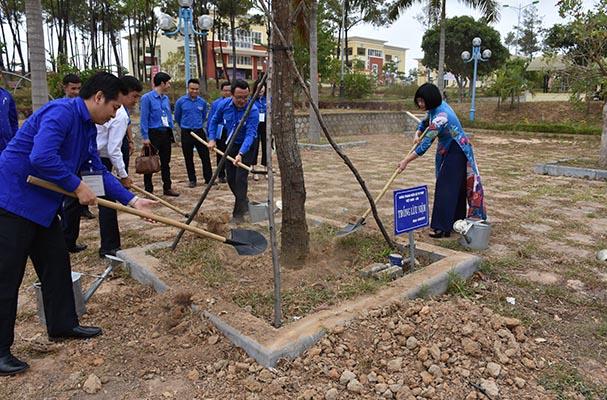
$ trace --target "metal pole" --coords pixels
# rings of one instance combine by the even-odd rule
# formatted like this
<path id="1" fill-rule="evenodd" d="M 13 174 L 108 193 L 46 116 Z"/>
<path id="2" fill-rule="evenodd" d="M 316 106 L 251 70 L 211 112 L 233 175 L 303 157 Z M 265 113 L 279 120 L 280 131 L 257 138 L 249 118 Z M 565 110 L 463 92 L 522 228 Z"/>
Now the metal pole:
<path id="1" fill-rule="evenodd" d="M 184 29 L 183 33 L 185 50 L 184 48 L 185 58 L 185 72 L 186 92 L 187 94 L 187 83 L 190 79 L 190 44 L 189 46 L 190 34 L 189 30 L 191 22 L 192 14 L 191 8 L 183 7 L 181 9 L 182 16 L 184 23 Z"/>
<path id="2" fill-rule="evenodd" d="M 520 24 L 521 12 L 522 8 L 520 2 L 518 7 L 517 30 L 517 40 L 515 54 L 516 55 L 518 56 L 519 52 L 519 44 L 521 37 Z"/>
<path id="3" fill-rule="evenodd" d="M 340 47 L 341 49 L 341 58 L 340 79 L 339 96 L 343 98 L 345 94 L 344 91 L 344 79 L 345 57 L 345 53 L 346 49 L 344 48 L 345 44 L 345 29 L 346 19 L 345 0 L 343 0 L 342 3 L 342 42 Z"/>
<path id="4" fill-rule="evenodd" d="M 415 242 L 414 235 L 413 231 L 412 231 L 408 233 L 409 241 L 409 245 L 410 265 L 410 271 L 412 272 L 415 268 Z"/>
<path id="5" fill-rule="evenodd" d="M 477 72 L 478 54 L 476 54 L 480 51 L 480 47 L 478 48 L 474 48 L 473 50 L 474 66 L 473 73 L 472 92 L 471 101 L 470 116 L 470 120 L 474 122 L 475 116 L 475 102 L 476 82 Z"/>

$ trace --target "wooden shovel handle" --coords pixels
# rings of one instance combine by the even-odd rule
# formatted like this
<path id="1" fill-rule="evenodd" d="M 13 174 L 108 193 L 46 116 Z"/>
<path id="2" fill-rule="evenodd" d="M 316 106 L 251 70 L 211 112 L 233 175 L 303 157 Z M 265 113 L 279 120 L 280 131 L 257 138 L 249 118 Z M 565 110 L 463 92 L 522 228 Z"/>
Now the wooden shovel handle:
<path id="1" fill-rule="evenodd" d="M 172 204 L 161 198 L 149 192 L 148 192 L 134 184 L 131 184 L 130 188 L 152 199 L 157 201 L 167 207 L 177 212 L 182 215 L 187 217 L 188 213 L 185 211 L 180 209 Z"/>
<path id="2" fill-rule="evenodd" d="M 194 132 L 190 132 L 191 135 L 197 140 L 206 146 L 208 146 L 208 142 L 207 142 L 195 133 Z M 252 168 L 251 167 L 246 165 L 239 162 L 237 165 L 240 167 L 252 172 Z M 212 149 L 218 154 L 222 156 L 224 155 L 224 152 L 223 152 L 215 147 Z M 235 160 L 234 158 L 228 155 L 225 157 L 232 162 L 236 161 Z"/>
<path id="3" fill-rule="evenodd" d="M 110 201 L 101 198 L 97 198 L 97 203 L 102 206 L 120 211 L 171 226 L 186 230 L 195 234 L 225 243 L 229 239 L 209 232 L 166 217 L 161 216 L 148 212 L 143 211 Z M 52 183 L 30 175 L 27 179 L 28 183 L 75 198 L 78 197 L 73 193 L 67 192 L 58 186 Z"/>
<path id="4" fill-rule="evenodd" d="M 379 194 L 374 201 L 376 203 L 380 201 L 383 197 L 399 173 L 399 169 L 397 168 L 387 182 Z M 371 212 L 373 210 L 369 207 L 362 216 L 361 219 L 362 220 L 366 219 Z M 420 141 L 427 134 L 428 128 L 426 128 L 420 137 Z M 414 144 L 408 154 L 414 151 L 418 144 Z"/>

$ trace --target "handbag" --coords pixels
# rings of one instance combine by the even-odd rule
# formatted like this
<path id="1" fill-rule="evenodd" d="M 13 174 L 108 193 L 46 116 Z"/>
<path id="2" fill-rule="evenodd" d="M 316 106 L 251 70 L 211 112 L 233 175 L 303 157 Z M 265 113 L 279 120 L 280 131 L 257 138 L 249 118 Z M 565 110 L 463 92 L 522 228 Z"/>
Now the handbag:
<path id="1" fill-rule="evenodd" d="M 136 158 L 135 163 L 135 167 L 136 173 L 141 174 L 151 174 L 159 172 L 161 169 L 160 158 L 158 154 L 157 150 L 152 144 L 146 144 L 142 147 L 140 155 Z"/>

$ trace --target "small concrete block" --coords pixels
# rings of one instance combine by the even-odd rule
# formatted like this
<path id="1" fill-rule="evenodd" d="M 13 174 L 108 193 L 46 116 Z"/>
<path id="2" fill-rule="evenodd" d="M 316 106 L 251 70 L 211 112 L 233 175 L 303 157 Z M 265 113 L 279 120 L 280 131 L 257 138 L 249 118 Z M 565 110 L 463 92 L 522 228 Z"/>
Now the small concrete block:
<path id="1" fill-rule="evenodd" d="M 402 267 L 398 266 L 391 266 L 387 268 L 383 270 L 382 270 L 375 274 L 373 276 L 379 279 L 385 279 L 383 278 L 391 279 L 395 279 L 403 276 L 403 271 Z"/>
<path id="2" fill-rule="evenodd" d="M 363 277 L 369 277 L 383 270 L 387 269 L 390 265 L 388 264 L 377 263 L 373 263 L 364 268 L 359 271 L 359 275 Z"/>

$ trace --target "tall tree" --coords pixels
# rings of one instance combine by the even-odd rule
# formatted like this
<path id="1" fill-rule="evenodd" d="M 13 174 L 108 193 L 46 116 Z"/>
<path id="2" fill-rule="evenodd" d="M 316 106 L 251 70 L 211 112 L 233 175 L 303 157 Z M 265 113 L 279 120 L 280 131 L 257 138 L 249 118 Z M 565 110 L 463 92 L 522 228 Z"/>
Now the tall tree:
<path id="1" fill-rule="evenodd" d="M 318 0 L 310 0 L 309 24 L 309 31 L 310 65 L 309 71 L 310 77 L 310 91 L 312 96 L 312 100 L 318 107 L 319 95 L 318 62 Z M 313 143 L 320 143 L 320 125 L 313 108 L 310 105 L 309 110 L 309 125 L 308 138 Z"/>
<path id="2" fill-rule="evenodd" d="M 32 98 L 32 107 L 34 111 L 38 109 L 48 101 L 48 91 L 45 54 L 44 39 L 42 24 L 42 9 L 40 0 L 25 0 L 26 24 L 28 43 L 28 49 L 31 68 Z"/>
<path id="3" fill-rule="evenodd" d="M 446 51 L 444 57 L 445 71 L 450 72 L 454 75 L 460 91 L 460 101 L 466 81 L 471 82 L 473 70 L 471 63 L 464 63 L 461 58 L 461 52 L 469 49 L 462 46 L 469 46 L 474 37 L 482 38 L 482 49 L 489 49 L 493 52 L 488 62 L 479 62 L 477 75 L 482 78 L 501 66 L 508 59 L 508 50 L 501 44 L 500 33 L 482 21 L 475 21 L 472 17 L 466 16 L 447 18 L 445 22 L 446 39 L 445 43 Z M 422 48 L 424 52 L 423 65 L 436 69 L 439 62 L 440 27 L 436 26 L 425 32 L 422 41 Z"/>
<path id="4" fill-rule="evenodd" d="M 271 130 L 276 142 L 277 157 L 281 175 L 281 190 L 283 203 L 281 241 L 281 262 L 286 265 L 291 266 L 301 265 L 306 259 L 309 249 L 309 236 L 305 210 L 306 191 L 305 187 L 302 160 L 299 152 L 294 122 L 294 78 L 287 52 L 278 50 L 273 53 L 272 105 L 281 105 L 272 109 Z M 293 43 L 293 26 L 291 16 L 291 1 L 272 1 L 272 13 L 279 28 L 285 36 L 288 43 Z M 272 46 L 276 49 L 284 48 L 277 35 L 272 35 Z"/>
<path id="5" fill-rule="evenodd" d="M 517 38 L 517 43 L 520 53 L 521 53 L 529 58 L 533 58 L 534 54 L 541 50 L 541 44 L 542 40 L 541 36 L 542 30 L 542 22 L 539 16 L 537 7 L 534 4 L 523 10 L 523 19 L 520 27 L 517 27 L 518 33 Z"/>
<path id="6" fill-rule="evenodd" d="M 219 15 L 229 21 L 231 46 L 232 48 L 232 59 L 233 63 L 232 68 L 232 78 L 235 79 L 237 70 L 236 43 L 241 33 L 239 28 L 236 24 L 237 17 L 238 18 L 244 19 L 247 13 L 252 7 L 252 0 L 215 0 L 216 10 Z M 241 25 L 246 26 L 246 22 L 245 24 L 238 24 Z"/>
<path id="7" fill-rule="evenodd" d="M 426 2 L 431 9 L 440 10 L 440 19 L 439 23 L 440 29 L 440 38 L 438 60 L 438 80 L 437 85 L 442 92 L 444 85 L 444 78 L 445 43 L 446 39 L 445 31 L 446 9 L 446 0 L 394 0 L 389 7 L 388 17 L 390 21 L 395 21 L 403 11 L 409 8 L 414 4 L 422 2 Z M 490 23 L 499 19 L 499 3 L 495 0 L 460 0 L 460 2 L 481 11 L 486 22 Z M 437 11 L 431 11 L 428 13 L 432 14 Z"/>

